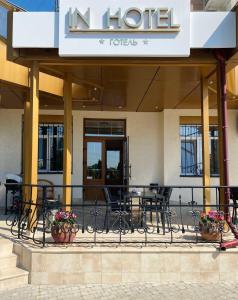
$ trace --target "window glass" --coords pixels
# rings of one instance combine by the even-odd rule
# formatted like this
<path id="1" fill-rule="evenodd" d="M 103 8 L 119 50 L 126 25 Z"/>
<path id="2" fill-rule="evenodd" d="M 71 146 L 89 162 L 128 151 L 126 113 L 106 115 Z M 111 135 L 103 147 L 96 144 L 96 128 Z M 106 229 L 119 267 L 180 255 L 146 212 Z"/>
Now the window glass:
<path id="1" fill-rule="evenodd" d="M 120 178 L 121 172 L 121 167 L 120 150 L 107 150 L 106 153 L 106 171 L 108 178 L 112 179 L 110 180 L 115 179 L 113 180 Z"/>
<path id="2" fill-rule="evenodd" d="M 100 142 L 87 142 L 87 179 L 90 180 L 97 179 L 101 179 L 102 177 L 102 143 Z"/>
<path id="3" fill-rule="evenodd" d="M 85 120 L 85 127 L 84 132 L 85 130 L 85 136 L 111 136 L 124 137 L 125 135 L 125 122 L 122 120 L 96 120 L 89 119 Z"/>
<path id="4" fill-rule="evenodd" d="M 63 172 L 63 124 L 39 124 L 39 152 L 38 167 L 39 171 L 44 172 Z"/>
<path id="5" fill-rule="evenodd" d="M 181 141 L 181 170 L 182 174 L 194 174 L 196 166 L 196 141 L 195 143 L 192 141 Z"/>
<path id="6" fill-rule="evenodd" d="M 181 176 L 202 176 L 203 172 L 202 153 L 202 125 L 191 125 L 181 125 L 180 128 L 181 152 Z M 219 155 L 218 150 L 219 152 L 218 141 L 218 130 L 217 126 L 212 125 L 210 128 L 210 171 L 212 176 L 219 176 Z"/>

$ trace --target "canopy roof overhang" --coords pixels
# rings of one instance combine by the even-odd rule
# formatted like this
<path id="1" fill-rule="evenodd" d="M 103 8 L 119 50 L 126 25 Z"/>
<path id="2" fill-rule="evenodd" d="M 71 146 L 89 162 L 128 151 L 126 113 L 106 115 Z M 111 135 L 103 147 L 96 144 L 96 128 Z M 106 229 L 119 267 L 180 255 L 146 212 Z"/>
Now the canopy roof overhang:
<path id="1" fill-rule="evenodd" d="M 63 58 L 58 56 L 58 49 L 13 49 L 11 45 L 12 41 L 12 13 L 9 13 L 8 41 L 0 40 L 0 58 L 1 62 L 0 75 L 0 92 L 1 98 L 0 107 L 11 108 L 22 108 L 29 91 L 29 72 L 33 61 L 38 61 L 41 70 L 39 83 L 40 103 L 40 109 L 63 109 L 63 81 L 67 72 L 73 75 L 72 95 L 73 101 L 73 109 L 86 110 L 103 110 L 146 111 L 161 111 L 165 109 L 182 109 L 201 108 L 201 73 L 209 79 L 209 102 L 210 108 L 216 108 L 216 71 L 217 61 L 211 49 L 198 50 L 192 49 L 190 57 L 172 58 L 82 58 Z M 228 91 L 228 104 L 230 109 L 238 109 L 238 88 L 236 72 L 236 66 L 238 62 L 236 51 L 227 49 L 226 54 L 230 59 L 227 65 Z M 4 0 L 0 0 L 1 4 L 5 3 L 10 11 L 16 10 Z"/>
<path id="2" fill-rule="evenodd" d="M 167 109 L 201 109 L 201 93 L 200 89 L 201 71 L 205 77 L 209 78 L 209 100 L 210 108 L 216 108 L 216 60 L 214 54 L 208 50 L 192 50 L 190 58 L 168 59 L 156 58 L 146 59 L 110 59 L 86 58 L 82 59 L 60 58 L 54 50 L 34 49 L 18 49 L 11 52 L 13 62 L 7 60 L 7 46 L 5 41 L 0 40 L 0 56 L 2 68 L 0 70 L 0 83 L 1 107 L 8 108 L 23 108 L 23 104 L 29 88 L 29 71 L 32 61 L 37 60 L 40 64 L 40 109 L 63 109 L 63 79 L 66 73 L 71 73 L 73 77 L 73 109 L 86 110 L 115 110 L 152 112 Z M 229 109 L 238 109 L 237 79 L 234 59 L 227 65 Z"/>

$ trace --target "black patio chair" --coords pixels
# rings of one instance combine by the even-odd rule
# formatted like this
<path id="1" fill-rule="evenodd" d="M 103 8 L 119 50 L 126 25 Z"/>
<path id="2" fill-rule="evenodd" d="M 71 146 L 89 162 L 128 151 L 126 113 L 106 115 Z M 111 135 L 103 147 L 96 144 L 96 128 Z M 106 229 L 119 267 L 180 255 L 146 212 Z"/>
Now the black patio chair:
<path id="1" fill-rule="evenodd" d="M 119 221 L 125 224 L 129 229 L 129 225 L 131 218 L 131 205 L 130 200 L 128 197 L 120 195 L 120 194 L 116 195 L 112 195 L 110 188 L 104 187 L 103 191 L 104 191 L 105 200 L 106 204 L 106 212 L 104 220 L 104 229 L 105 227 L 107 232 L 109 231 L 110 217 L 112 217 L 116 218 L 114 224 L 118 221 Z"/>
<path id="2" fill-rule="evenodd" d="M 150 183 L 149 187 L 149 191 L 153 192 L 154 190 L 157 194 L 158 192 L 159 194 L 160 188 L 158 183 Z"/>
<path id="3" fill-rule="evenodd" d="M 233 224 L 237 224 L 238 222 L 237 217 L 238 201 L 238 188 L 230 188 L 230 198 L 233 202 L 232 209 L 232 222 Z"/>
<path id="4" fill-rule="evenodd" d="M 162 223 L 163 234 L 165 234 L 165 227 L 166 219 L 169 227 L 169 220 L 168 216 L 169 212 L 169 202 L 172 192 L 172 188 L 170 187 L 158 187 L 158 193 L 155 194 L 154 198 L 143 196 L 141 205 L 142 213 L 144 214 L 148 212 L 150 213 L 150 222 L 152 222 L 152 214 L 156 212 L 157 231 L 159 234 L 159 215 Z"/>

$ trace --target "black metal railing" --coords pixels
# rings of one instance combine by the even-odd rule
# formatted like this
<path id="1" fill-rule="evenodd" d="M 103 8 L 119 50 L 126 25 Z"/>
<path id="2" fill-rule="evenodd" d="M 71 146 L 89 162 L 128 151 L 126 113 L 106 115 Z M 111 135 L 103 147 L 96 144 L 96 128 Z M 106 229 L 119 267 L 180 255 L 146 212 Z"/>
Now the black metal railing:
<path id="1" fill-rule="evenodd" d="M 195 187 L 187 186 L 183 187 L 141 186 L 86 186 L 80 185 L 68 186 L 54 185 L 54 193 L 63 194 L 66 188 L 72 190 L 72 203 L 64 204 L 60 201 L 60 197 L 52 197 L 52 186 L 36 185 L 18 185 L 19 189 L 16 193 L 16 185 L 14 185 L 14 193 L 11 199 L 10 212 L 6 221 L 10 228 L 13 235 L 20 239 L 31 241 L 43 247 L 47 245 L 60 243 L 91 244 L 169 244 L 173 243 L 186 244 L 222 243 L 225 239 L 229 239 L 231 234 L 225 225 L 223 210 L 231 215 L 233 223 L 236 224 L 237 220 L 236 187 Z M 217 213 L 218 219 L 213 228 L 213 238 L 204 240 L 201 236 L 201 212 L 205 211 L 207 206 L 203 205 L 205 188 L 210 189 L 211 197 L 211 204 L 208 208 Z M 230 193 L 230 203 L 225 206 L 220 203 L 221 192 Z M 31 201 L 33 194 L 37 191 L 38 194 L 36 204 Z M 68 218 L 68 222 L 60 222 L 59 217 Z M 231 195 L 234 190 L 234 197 Z M 215 234 L 217 238 L 213 240 Z"/>

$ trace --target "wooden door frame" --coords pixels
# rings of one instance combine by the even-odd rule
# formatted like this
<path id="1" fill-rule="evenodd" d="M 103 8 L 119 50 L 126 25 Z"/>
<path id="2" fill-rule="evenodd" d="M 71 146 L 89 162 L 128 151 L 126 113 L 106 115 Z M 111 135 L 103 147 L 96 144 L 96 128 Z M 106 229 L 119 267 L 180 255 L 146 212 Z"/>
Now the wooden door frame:
<path id="1" fill-rule="evenodd" d="M 106 165 L 106 154 L 105 147 L 106 141 L 118 140 L 121 141 L 126 141 L 127 138 L 125 137 L 111 137 L 103 136 L 105 137 L 89 136 L 91 137 L 84 136 L 83 145 L 83 185 L 85 185 L 89 184 L 86 178 L 87 173 L 86 175 L 87 168 L 86 163 L 87 165 L 87 148 L 86 143 L 89 142 L 101 142 L 102 144 L 102 179 L 104 186 L 105 184 L 105 177 L 106 169 L 105 171 Z M 122 157 L 124 162 L 124 153 L 122 153 Z"/>
<path id="2" fill-rule="evenodd" d="M 84 139 L 86 137 L 87 139 L 87 136 L 85 136 L 85 123 L 87 120 L 91 120 L 106 121 L 123 121 L 124 123 L 124 137 L 120 136 L 116 137 L 112 137 L 108 136 L 108 138 L 115 138 L 117 139 L 122 138 L 126 138 L 127 136 L 127 121 L 126 119 L 114 118 L 84 118 L 83 121 L 83 135 Z M 94 136 L 100 138 L 101 137 L 103 138 L 107 136 Z M 93 137 L 93 136 L 89 136 L 92 137 Z"/>
<path id="3" fill-rule="evenodd" d="M 84 118 L 83 121 L 83 185 L 87 185 L 88 183 L 86 177 L 87 166 L 86 168 L 87 160 L 87 156 L 86 149 L 87 151 L 86 143 L 91 141 L 94 142 L 101 142 L 103 143 L 102 156 L 102 176 L 103 184 L 105 184 L 105 177 L 106 159 L 105 155 L 106 155 L 105 149 L 105 145 L 106 141 L 115 140 L 127 140 L 127 121 L 126 119 L 114 118 Z M 124 123 L 124 136 L 95 136 L 86 136 L 85 133 L 85 122 L 88 120 L 109 121 L 123 121 Z M 123 155 L 123 162 L 124 160 L 124 152 Z"/>

